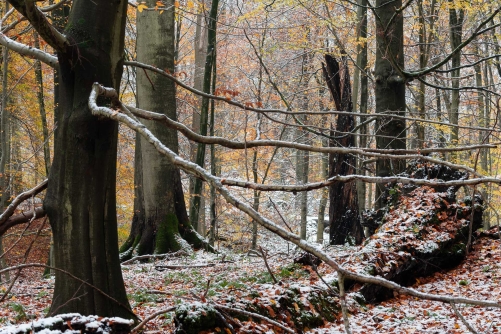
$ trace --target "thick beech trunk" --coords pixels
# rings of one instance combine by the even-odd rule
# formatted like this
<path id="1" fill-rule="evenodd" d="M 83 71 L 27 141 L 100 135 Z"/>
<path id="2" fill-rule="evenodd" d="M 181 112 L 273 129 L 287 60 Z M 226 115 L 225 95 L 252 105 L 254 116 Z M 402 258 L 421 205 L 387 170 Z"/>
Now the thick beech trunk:
<path id="1" fill-rule="evenodd" d="M 175 251 L 189 247 L 184 238 L 196 248 L 201 248 L 205 241 L 192 229 L 188 219 L 181 182 L 180 171 L 175 167 L 151 145 L 141 137 L 138 146 L 135 177 L 136 194 L 136 209 L 140 210 L 144 205 L 144 212 L 136 212 L 134 218 L 130 235 L 126 243 L 122 246 L 121 251 L 127 252 L 121 259 L 125 259 L 132 255 L 132 250 L 136 250 L 138 255 Z M 161 15 L 154 11 L 144 11 L 137 14 L 137 53 L 138 61 L 150 64 L 154 63 L 157 67 L 174 72 L 174 9 L 167 10 Z M 174 83 L 166 78 L 156 74 L 138 71 L 137 78 L 137 87 L 138 104 L 140 108 L 165 114 L 172 119 L 176 120 L 176 93 Z M 176 131 L 168 128 L 159 122 L 144 120 L 144 124 L 151 130 L 153 134 L 174 152 L 178 152 L 178 139 Z M 156 1 L 151 0 L 147 5 L 153 7 Z"/>
<path id="2" fill-rule="evenodd" d="M 376 112 L 395 114 L 403 116 L 406 108 L 405 95 L 405 79 L 400 75 L 395 65 L 404 68 L 403 39 L 403 12 L 395 14 L 395 9 L 402 7 L 402 0 L 391 1 L 385 0 L 377 0 L 375 13 L 379 18 L 376 22 L 376 41 L 375 90 Z M 406 149 L 406 126 L 404 120 L 396 120 L 389 117 L 378 117 L 376 123 L 376 146 L 380 149 Z M 378 159 L 376 163 L 376 176 L 382 176 L 397 175 L 405 170 L 405 160 Z M 382 203 L 382 187 L 378 185 L 376 189 L 376 207 L 380 207 Z"/>
<path id="3" fill-rule="evenodd" d="M 117 142 L 117 124 L 110 120 L 99 119 L 91 115 L 87 103 L 92 84 L 96 82 L 118 88 L 122 72 L 124 30 L 126 18 L 127 1 L 100 1 L 74 0 L 65 35 L 74 47 L 58 54 L 60 69 L 58 86 L 59 104 L 55 116 L 58 126 L 55 135 L 55 154 L 50 173 L 48 189 L 44 207 L 49 216 L 54 238 L 55 266 L 94 286 L 115 300 L 108 298 L 98 291 L 58 271 L 57 275 L 50 313 L 78 312 L 84 314 L 98 314 L 102 316 L 120 316 L 129 318 L 133 315 L 130 310 L 124 286 L 118 255 L 115 190 Z"/>
<path id="4" fill-rule="evenodd" d="M 332 184 L 329 188 L 329 196 L 330 200 L 329 211 L 330 237 L 330 244 L 343 244 L 348 241 L 353 242 L 357 244 L 361 243 L 363 236 L 363 230 L 360 224 L 358 212 L 358 200 L 355 182 L 345 183 L 339 182 Z M 352 111 L 352 100 L 350 78 L 345 58 L 341 67 L 332 56 L 325 55 L 324 75 L 336 105 L 336 109 L 342 111 Z M 353 131 L 354 125 L 354 117 L 350 115 L 338 115 L 336 127 L 334 133 L 336 139 L 331 141 L 330 146 L 345 147 L 355 147 L 355 138 L 353 134 L 346 134 Z M 337 175 L 347 175 L 356 174 L 356 161 L 354 157 L 348 154 L 331 154 L 329 157 L 329 177 Z"/>
<path id="5" fill-rule="evenodd" d="M 460 92 L 459 91 L 461 70 L 459 68 L 461 64 L 461 51 L 452 56 L 451 63 L 452 68 L 457 68 L 451 71 L 451 81 L 452 85 L 451 98 L 451 106 L 449 114 L 449 121 L 451 124 L 458 125 L 459 119 Z M 457 9 L 452 0 L 449 0 L 449 22 L 450 42 L 451 50 L 455 50 L 462 42 L 462 32 L 465 13 L 464 9 Z M 458 144 L 459 136 L 459 130 L 457 127 L 453 127 L 451 131 L 451 144 Z"/>

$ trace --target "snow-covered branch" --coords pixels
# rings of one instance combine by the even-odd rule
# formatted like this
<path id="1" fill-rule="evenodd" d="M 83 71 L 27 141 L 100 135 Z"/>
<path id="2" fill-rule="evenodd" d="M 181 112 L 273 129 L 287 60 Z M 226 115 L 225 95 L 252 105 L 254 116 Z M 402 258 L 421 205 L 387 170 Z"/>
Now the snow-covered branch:
<path id="1" fill-rule="evenodd" d="M 16 10 L 22 14 L 30 23 L 42 38 L 53 48 L 58 52 L 66 52 L 69 45 L 69 43 L 65 36 L 55 29 L 47 19 L 45 15 L 36 5 L 36 1 L 26 0 L 8 0 Z"/>
<path id="2" fill-rule="evenodd" d="M 58 66 L 58 61 L 57 57 L 51 55 L 43 51 L 29 46 L 15 41 L 9 38 L 1 32 L 0 35 L 0 44 L 6 47 L 11 50 L 16 52 L 22 55 L 34 58 L 43 62 L 47 64 L 52 67 Z"/>
<path id="3" fill-rule="evenodd" d="M 109 108 L 97 106 L 96 100 L 100 92 L 107 92 L 98 84 L 94 84 L 92 91 L 89 98 L 89 107 L 94 115 L 105 117 L 122 123 L 134 130 L 142 136 L 156 148 L 159 152 L 165 156 L 176 166 L 191 174 L 201 178 L 216 188 L 217 190 L 227 202 L 248 215 L 262 226 L 278 235 L 284 239 L 293 243 L 302 249 L 318 257 L 335 270 L 349 279 L 364 283 L 376 284 L 395 291 L 399 293 L 413 296 L 422 299 L 438 301 L 446 303 L 463 303 L 480 306 L 501 308 L 501 302 L 490 300 L 480 300 L 442 295 L 438 295 L 421 292 L 411 288 L 402 287 L 398 284 L 380 277 L 375 277 L 349 271 L 345 269 L 325 252 L 296 235 L 285 230 L 270 220 L 260 214 L 249 205 L 241 201 L 235 196 L 221 183 L 220 179 L 212 175 L 204 169 L 199 166 L 180 157 L 157 139 L 144 125 L 128 116 L 113 110 Z"/>
<path id="4" fill-rule="evenodd" d="M 337 175 L 324 181 L 309 183 L 301 185 L 268 185 L 227 178 L 225 179 L 221 179 L 221 183 L 225 185 L 253 189 L 261 191 L 273 191 L 298 192 L 309 191 L 326 187 L 336 182 L 349 182 L 357 180 L 368 183 L 379 184 L 394 183 L 413 184 L 421 186 L 429 186 L 431 187 L 444 186 L 448 187 L 453 186 L 472 186 L 485 183 L 501 184 L 501 179 L 489 177 L 477 178 L 465 180 L 458 180 L 446 181 L 436 180 L 418 179 L 406 177 L 393 176 L 387 177 L 380 177 L 357 175 Z"/>
<path id="5" fill-rule="evenodd" d="M 47 179 L 42 182 L 33 188 L 27 191 L 22 193 L 17 196 L 0 216 L 0 225 L 6 221 L 14 212 L 17 207 L 25 200 L 35 196 L 47 188 L 48 181 Z"/>
<path id="6" fill-rule="evenodd" d="M 198 142 L 202 142 L 206 144 L 214 144 L 233 149 L 248 149 L 258 147 L 272 146 L 273 147 L 290 148 L 312 152 L 350 154 L 386 159 L 405 159 L 409 160 L 414 159 L 418 159 L 432 163 L 445 165 L 454 169 L 465 170 L 474 175 L 483 177 L 473 169 L 466 166 L 451 163 L 423 155 L 434 152 L 441 152 L 466 151 L 483 148 L 493 148 L 498 147 L 494 144 L 473 145 L 455 148 L 443 148 L 416 150 L 401 150 L 362 148 L 332 147 L 322 147 L 277 140 L 256 140 L 243 142 L 231 140 L 216 136 L 212 137 L 199 135 L 191 130 L 183 124 L 172 120 L 165 115 L 144 110 L 130 106 L 125 106 L 118 101 L 117 102 L 126 113 L 132 113 L 136 116 L 147 119 L 159 121 L 163 122 L 167 126 L 176 130 L 182 133 L 189 139 Z"/>

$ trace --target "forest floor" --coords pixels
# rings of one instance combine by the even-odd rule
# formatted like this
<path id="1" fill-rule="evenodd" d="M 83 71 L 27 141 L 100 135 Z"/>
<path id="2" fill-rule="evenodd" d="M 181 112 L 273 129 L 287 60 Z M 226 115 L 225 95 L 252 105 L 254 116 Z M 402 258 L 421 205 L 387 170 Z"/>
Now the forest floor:
<path id="1" fill-rule="evenodd" d="M 187 256 L 179 256 L 148 263 L 136 263 L 122 266 L 128 294 L 133 311 L 142 319 L 159 310 L 183 303 L 204 302 L 224 304 L 229 297 L 249 299 L 249 291 L 259 298 L 259 302 L 267 301 L 272 304 L 279 290 L 293 285 L 302 287 L 300 291 L 307 291 L 312 288 L 325 289 L 334 273 L 325 263 L 318 266 L 318 273 L 309 267 L 293 264 L 293 259 L 300 253 L 291 245 L 280 241 L 271 235 L 265 240 L 261 240 L 264 247 L 269 245 L 268 262 L 279 283 L 274 284 L 262 258 L 229 252 L 222 249 L 220 254 L 212 254 L 199 251 Z M 398 294 L 394 299 L 364 306 L 350 304 L 350 325 L 354 333 L 468 333 L 467 329 L 448 304 L 418 299 Z M 472 251 L 458 267 L 448 271 L 440 271 L 430 277 L 416 279 L 415 289 L 429 293 L 474 298 L 482 300 L 499 300 L 501 293 L 501 247 L 499 240 L 484 237 L 476 240 Z M 54 278 L 42 278 L 41 271 L 32 269 L 22 272 L 17 282 L 0 306 L 0 327 L 42 318 L 46 316 L 51 301 L 54 283 Z M 501 333 L 501 310 L 458 305 L 459 312 L 480 333 Z M 174 330 L 173 312 L 152 319 L 144 329 L 150 333 L 168 333 Z M 237 333 L 274 333 L 271 326 L 265 322 L 242 321 Z M 335 322 L 326 322 L 323 326 L 307 330 L 308 333 L 344 333 L 343 319 L 339 316 Z M 338 258 L 343 258 L 346 265 L 350 260 L 350 254 L 356 249 L 345 247 L 329 247 L 327 251 Z M 158 266 L 179 266 L 179 269 L 158 270 Z M 6 292 L 7 286 L 0 286 L 0 291 Z M 207 267 L 192 267 L 196 265 L 211 265 Z"/>

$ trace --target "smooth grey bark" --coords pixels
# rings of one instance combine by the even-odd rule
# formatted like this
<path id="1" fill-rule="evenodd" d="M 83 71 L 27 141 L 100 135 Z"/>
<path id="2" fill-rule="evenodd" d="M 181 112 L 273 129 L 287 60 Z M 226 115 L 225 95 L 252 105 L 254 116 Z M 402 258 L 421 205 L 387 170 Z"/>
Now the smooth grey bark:
<path id="1" fill-rule="evenodd" d="M 194 72 L 194 88 L 201 91 L 203 89 L 204 67 L 207 55 L 207 36 L 206 15 L 203 4 L 200 4 L 197 16 L 194 44 L 195 67 Z M 200 112 L 202 101 L 202 97 L 196 96 L 197 105 L 198 109 L 194 108 L 192 115 L 192 130 L 200 134 Z M 193 142 L 190 142 L 190 155 L 192 163 L 196 161 L 197 143 Z M 199 212 L 200 221 L 204 221 L 205 206 L 205 202 L 202 191 Z M 190 196 L 193 196 L 194 190 L 195 180 L 193 176 L 190 176 L 190 181 L 189 190 Z M 194 202 L 190 200 L 190 207 Z"/>
<path id="2" fill-rule="evenodd" d="M 461 70 L 458 68 L 461 64 L 461 51 L 452 56 L 451 61 L 451 68 L 457 68 L 451 71 L 451 86 L 452 86 L 449 117 L 449 121 L 451 124 L 458 125 L 459 119 L 459 114 L 460 94 L 459 90 Z M 461 8 L 456 10 L 453 0 L 448 0 L 450 6 L 449 11 L 449 24 L 450 42 L 451 50 L 455 50 L 462 42 L 462 32 L 465 13 L 464 9 Z M 451 143 L 454 145 L 458 144 L 459 136 L 459 130 L 456 126 L 451 129 Z"/>
<path id="3" fill-rule="evenodd" d="M 34 70 L 35 68 L 35 77 L 38 89 L 37 94 L 41 122 L 42 128 L 43 140 L 44 168 L 45 166 L 46 175 L 49 175 L 50 165 L 50 149 L 49 132 L 47 122 L 47 117 L 45 107 L 44 97 L 43 80 L 43 76 L 41 62 L 38 60 L 36 60 Z M 35 48 L 40 49 L 38 33 L 34 32 L 34 44 Z"/>
<path id="4" fill-rule="evenodd" d="M 299 184 L 304 184 L 308 183 L 309 167 L 309 151 L 297 150 L 296 155 L 296 182 Z M 301 192 L 297 194 L 300 210 L 300 235 L 301 239 L 306 239 L 307 235 L 307 224 L 308 202 L 308 192 Z M 311 55 L 305 49 L 302 59 L 301 89 L 306 92 L 309 86 L 309 71 L 311 64 Z M 299 127 L 296 131 L 297 143 L 308 144 L 309 142 L 309 132 L 301 130 Z M 307 95 L 304 95 L 300 104 L 300 108 L 303 110 L 308 110 L 309 102 Z M 297 117 L 301 123 L 306 124 L 307 122 L 307 115 L 302 115 Z M 311 34 L 309 31 L 307 39 L 311 39 Z"/>
<path id="5" fill-rule="evenodd" d="M 108 298 L 97 290 L 57 271 L 53 298 L 50 313 L 66 313 L 97 314 L 104 316 L 134 317 L 128 303 L 119 262 L 115 196 L 117 144 L 118 127 L 115 122 L 94 117 L 88 108 L 88 100 L 93 82 L 99 82 L 107 86 L 118 88 L 121 80 L 127 3 L 125 0 L 101 1 L 74 0 L 64 35 L 73 43 L 58 50 L 59 67 L 60 71 L 58 86 L 59 105 L 55 112 L 55 120 L 59 126 L 55 132 L 55 153 L 49 176 L 48 188 L 43 208 L 48 214 L 54 237 L 55 266 L 94 286 L 114 299 Z"/>
<path id="6" fill-rule="evenodd" d="M 0 209 L 3 211 L 7 204 L 7 202 L 10 196 L 8 189 L 8 176 L 6 172 L 6 168 L 7 164 L 10 159 L 10 124 L 9 120 L 10 116 L 7 108 L 8 100 L 8 83 L 9 53 L 8 48 L 4 47 L 2 49 L 2 91 L 0 111 L 0 151 L 1 155 L 0 160 Z M 3 244 L 3 239 L 0 235 L 0 255 L 3 255 L 4 251 Z M 3 256 L 0 260 L 0 269 L 5 268 L 6 266 L 5 258 Z M 10 280 L 9 272 L 6 272 L 3 276 L 5 281 Z M 5 4 L 5 12 L 8 12 L 8 3 Z M 2 282 L 2 275 L 0 275 L 0 282 Z"/>
<path id="7" fill-rule="evenodd" d="M 215 67 L 216 53 L 216 40 L 217 18 L 219 0 L 213 0 L 211 6 L 210 14 L 209 15 L 207 45 L 207 54 L 205 63 L 203 85 L 203 92 L 208 93 L 211 91 L 213 67 Z M 191 200 L 192 200 L 190 207 L 190 222 L 197 230 L 199 222 L 199 213 L 201 201 L 200 195 L 202 194 L 203 185 L 201 180 L 197 178 L 194 182 L 194 187 Z M 203 96 L 200 114 L 200 134 L 205 136 L 207 135 L 208 119 L 209 99 Z M 195 163 L 202 167 L 204 166 L 206 145 L 203 143 L 198 143 Z"/>
<path id="8" fill-rule="evenodd" d="M 140 155 L 136 156 L 136 183 L 137 207 L 144 205 L 144 217 L 140 213 L 134 217 L 137 221 L 131 226 L 131 233 L 126 243 L 121 247 L 121 251 L 128 252 L 121 259 L 125 259 L 132 255 L 132 250 L 136 251 L 138 255 L 176 251 L 181 249 L 190 248 L 190 242 L 196 248 L 202 248 L 203 240 L 192 228 L 188 219 L 181 182 L 180 171 L 142 137 L 138 143 Z M 143 11 L 137 14 L 137 60 L 143 63 L 154 63 L 157 67 L 174 72 L 175 44 L 174 5 L 171 0 L 171 8 L 160 15 L 157 11 Z M 166 78 L 157 74 L 138 71 L 137 76 L 137 92 L 138 104 L 140 108 L 164 114 L 173 120 L 177 120 L 176 91 L 174 83 Z M 142 121 L 158 139 L 174 152 L 178 153 L 178 137 L 176 131 L 168 128 L 158 122 L 147 120 Z M 150 7 L 155 5 L 155 1 L 151 0 L 145 4 Z"/>
<path id="9" fill-rule="evenodd" d="M 367 37 L 367 0 L 358 0 L 359 7 L 357 9 L 357 20 L 358 24 L 357 29 L 357 38 L 359 42 L 357 45 L 357 65 L 355 69 L 353 95 L 353 103 L 360 113 L 367 113 L 368 103 L 368 78 L 367 74 L 368 54 L 367 44 L 365 40 Z M 366 209 L 366 184 L 357 180 L 357 192 L 359 208 L 359 213 Z M 367 145 L 367 139 L 368 129 L 367 125 L 363 125 L 359 131 L 360 135 L 358 138 L 358 146 L 364 149 Z M 357 161 L 358 174 L 365 175 L 365 166 L 362 165 L 362 160 Z M 365 118 L 360 118 L 361 121 L 365 121 Z M 358 100 L 359 93 L 360 91 L 360 100 Z"/>
<path id="10" fill-rule="evenodd" d="M 405 94 L 405 78 L 399 73 L 396 64 L 400 68 L 404 68 L 403 39 L 403 12 L 395 13 L 395 8 L 402 7 L 402 0 L 377 0 L 375 12 L 377 16 L 376 23 L 376 52 L 375 75 L 375 89 L 376 113 L 390 113 L 404 116 L 406 107 Z M 405 121 L 382 117 L 378 117 L 376 121 L 376 146 L 380 149 L 406 149 L 406 128 Z M 405 170 L 405 160 L 378 159 L 376 163 L 376 176 L 388 176 L 397 174 Z M 376 188 L 376 208 L 383 207 L 381 195 L 384 191 L 379 184 Z"/>
<path id="11" fill-rule="evenodd" d="M 328 188 L 321 188 L 321 196 L 319 204 L 317 224 L 317 231 L 316 242 L 323 245 L 324 239 L 325 213 L 327 205 L 328 197 Z M 328 175 L 329 166 L 328 165 L 328 153 L 321 153 L 321 165 L 322 163 L 321 172 L 321 179 L 327 179 Z M 324 138 L 322 140 L 322 147 L 328 147 L 328 139 Z"/>

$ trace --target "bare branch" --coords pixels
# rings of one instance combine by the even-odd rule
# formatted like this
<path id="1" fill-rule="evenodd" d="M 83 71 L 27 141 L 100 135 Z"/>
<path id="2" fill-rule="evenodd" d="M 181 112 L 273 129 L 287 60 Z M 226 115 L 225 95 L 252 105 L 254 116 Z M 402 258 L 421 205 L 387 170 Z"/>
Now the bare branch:
<path id="1" fill-rule="evenodd" d="M 149 321 L 162 314 L 169 312 L 175 311 L 176 307 L 175 306 L 164 309 L 162 309 L 152 314 L 147 317 L 138 325 L 134 328 L 132 329 L 131 333 L 136 333 L 146 325 Z"/>
<path id="2" fill-rule="evenodd" d="M 338 270 L 338 278 L 339 292 L 340 300 L 342 311 L 344 327 L 347 334 L 351 334 L 351 331 L 349 321 L 348 312 L 346 304 L 346 299 L 344 281 L 344 275 L 340 272 Z"/>
<path id="3" fill-rule="evenodd" d="M 232 313 L 237 313 L 265 321 L 269 323 L 282 329 L 288 333 L 294 333 L 294 331 L 279 323 L 273 320 L 256 313 L 250 312 L 243 310 L 229 307 L 214 303 L 214 307 L 217 309 Z"/>
<path id="4" fill-rule="evenodd" d="M 0 216 L 0 226 L 13 214 L 15 210 L 18 206 L 20 204 L 27 199 L 35 196 L 47 188 L 48 181 L 47 179 L 42 182 L 30 190 L 22 193 L 17 196 Z"/>
<path id="5" fill-rule="evenodd" d="M 318 257 L 335 270 L 339 272 L 347 278 L 363 283 L 376 284 L 395 291 L 401 294 L 406 294 L 422 299 L 438 301 L 446 303 L 463 303 L 480 306 L 501 308 L 501 302 L 490 300 L 481 300 L 424 293 L 411 288 L 402 287 L 398 284 L 380 277 L 376 277 L 358 273 L 351 272 L 343 268 L 333 259 L 328 254 L 296 235 L 288 232 L 270 220 L 260 214 L 249 205 L 239 200 L 225 188 L 218 178 L 212 175 L 204 169 L 194 163 L 184 160 L 158 140 L 144 125 L 123 114 L 117 112 L 105 107 L 97 107 L 96 100 L 100 90 L 98 84 L 95 84 L 91 92 L 89 99 L 89 108 L 94 115 L 106 117 L 121 122 L 137 132 L 141 135 L 157 149 L 160 153 L 164 155 L 176 166 L 191 174 L 201 178 L 211 184 L 223 197 L 227 202 L 245 213 L 265 228 L 296 245 L 300 248 Z"/>
<path id="6" fill-rule="evenodd" d="M 443 161 L 420 155 L 438 152 L 469 151 L 474 149 L 487 148 L 496 148 L 496 143 L 490 144 L 474 145 L 455 148 L 429 148 L 418 150 L 407 150 L 360 148 L 332 147 L 319 147 L 303 144 L 277 140 L 258 140 L 241 142 L 227 139 L 215 136 L 211 137 L 198 134 L 193 131 L 183 124 L 172 120 L 165 115 L 148 111 L 130 106 L 126 106 L 117 101 L 121 106 L 126 114 L 132 113 L 136 116 L 146 119 L 162 122 L 170 128 L 174 129 L 180 132 L 189 139 L 198 142 L 202 142 L 206 144 L 215 144 L 234 149 L 248 149 L 256 147 L 275 146 L 273 147 L 291 148 L 313 152 L 326 153 L 332 153 L 355 154 L 381 158 L 404 159 L 421 159 L 436 163 L 446 164 L 448 163 Z M 464 169 L 474 173 L 472 169 L 465 166 L 450 164 L 451 168 Z M 107 96 L 111 98 L 116 98 L 116 94 L 112 96 Z M 404 154 L 415 154 L 405 156 Z"/>
<path id="7" fill-rule="evenodd" d="M 43 62 L 47 64 L 52 67 L 58 67 L 58 61 L 57 57 L 51 55 L 43 51 L 26 45 L 15 41 L 9 38 L 2 33 L 0 33 L 0 44 L 22 55 L 34 58 Z"/>
<path id="8" fill-rule="evenodd" d="M 280 109 L 268 109 L 256 108 L 234 100 L 228 99 L 226 97 L 213 95 L 200 91 L 184 83 L 172 74 L 153 66 L 135 61 L 125 61 L 123 65 L 137 67 L 149 70 L 166 77 L 183 88 L 197 95 L 215 100 L 224 102 L 242 109 L 262 113 L 275 113 L 287 115 L 347 115 L 358 116 L 364 118 L 375 118 L 382 117 L 390 119 L 401 119 L 411 121 L 416 121 L 424 123 L 436 124 L 451 127 L 465 129 L 490 131 L 492 128 L 475 127 L 458 125 L 449 123 L 425 119 L 408 117 L 391 113 L 387 113 L 371 114 L 332 110 L 326 111 L 313 111 L 297 110 L 291 111 Z"/>
<path id="9" fill-rule="evenodd" d="M 36 2 L 31 0 L 8 0 L 16 10 L 22 14 L 27 19 L 42 38 L 52 47 L 58 52 L 66 52 L 69 44 L 65 36 L 54 28 L 47 19 L 44 13 L 36 6 Z"/>
<path id="10" fill-rule="evenodd" d="M 463 323 L 468 329 L 471 333 L 476 334 L 478 334 L 478 332 L 470 325 L 459 311 L 456 306 L 454 302 L 452 302 L 450 303 L 456 315 Z"/>
<path id="11" fill-rule="evenodd" d="M 337 175 L 324 181 L 304 184 L 302 185 L 268 185 L 250 182 L 241 180 L 225 178 L 221 178 L 220 181 L 223 185 L 233 186 L 264 191 L 304 192 L 323 188 L 337 182 L 351 182 L 357 180 L 368 183 L 379 184 L 394 183 L 413 184 L 421 186 L 429 186 L 431 187 L 444 186 L 448 187 L 453 186 L 474 186 L 479 184 L 488 183 L 501 184 L 501 179 L 489 177 L 485 177 L 465 180 L 444 181 L 438 180 L 414 179 L 414 178 L 394 176 L 395 177 L 378 177 L 358 175 Z"/>
<path id="12" fill-rule="evenodd" d="M 8 218 L 4 223 L 0 224 L 0 236 L 4 235 L 9 229 L 15 226 L 29 222 L 31 218 L 35 215 L 35 220 L 46 216 L 45 210 L 41 207 L 40 207 L 33 210 L 14 215 Z"/>

